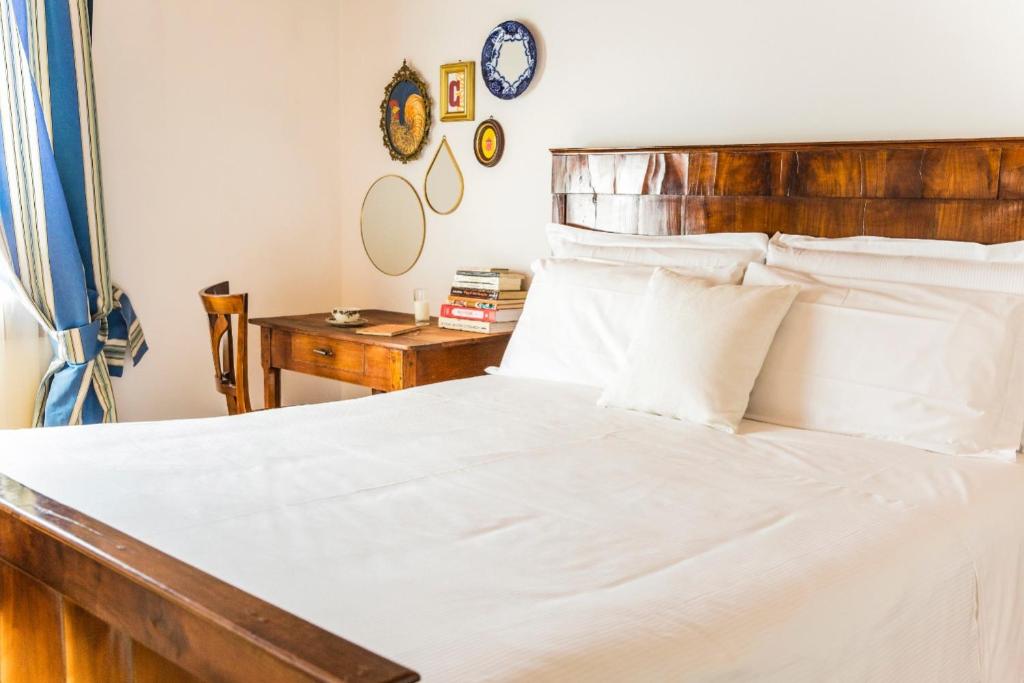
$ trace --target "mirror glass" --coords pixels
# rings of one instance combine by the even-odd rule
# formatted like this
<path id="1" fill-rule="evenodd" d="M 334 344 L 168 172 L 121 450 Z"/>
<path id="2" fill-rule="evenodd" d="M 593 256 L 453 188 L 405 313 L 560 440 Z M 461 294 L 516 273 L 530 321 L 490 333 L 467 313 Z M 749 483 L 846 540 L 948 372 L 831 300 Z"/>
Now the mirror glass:
<path id="1" fill-rule="evenodd" d="M 514 83 L 525 73 L 529 66 L 529 61 L 525 42 L 517 41 L 504 43 L 498 58 L 497 69 L 509 83 Z"/>
<path id="2" fill-rule="evenodd" d="M 449 214 L 455 211 L 461 202 L 463 195 L 464 186 L 462 174 L 446 138 L 443 138 L 428 169 L 424 184 L 424 191 L 426 200 L 431 209 L 439 214 Z"/>
<path id="3" fill-rule="evenodd" d="M 411 269 L 418 259 L 424 242 L 425 232 L 425 217 L 418 193 L 408 181 L 399 176 L 387 175 L 376 180 L 367 192 L 363 202 L 361 217 L 361 232 L 363 244 L 368 257 L 377 269 L 388 275 L 400 275 Z"/>

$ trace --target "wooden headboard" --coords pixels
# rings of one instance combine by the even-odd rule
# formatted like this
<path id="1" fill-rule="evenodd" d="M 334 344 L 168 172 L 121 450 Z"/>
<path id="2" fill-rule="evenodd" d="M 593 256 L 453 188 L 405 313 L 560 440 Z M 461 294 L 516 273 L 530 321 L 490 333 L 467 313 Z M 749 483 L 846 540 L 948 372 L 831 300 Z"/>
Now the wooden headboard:
<path id="1" fill-rule="evenodd" d="M 773 233 L 777 231 L 829 237 L 864 235 L 927 238 L 994 243 L 1024 239 L 1024 137 L 956 140 L 844 142 L 636 148 L 552 149 L 553 221 L 611 232 L 662 235 L 741 231 Z"/>

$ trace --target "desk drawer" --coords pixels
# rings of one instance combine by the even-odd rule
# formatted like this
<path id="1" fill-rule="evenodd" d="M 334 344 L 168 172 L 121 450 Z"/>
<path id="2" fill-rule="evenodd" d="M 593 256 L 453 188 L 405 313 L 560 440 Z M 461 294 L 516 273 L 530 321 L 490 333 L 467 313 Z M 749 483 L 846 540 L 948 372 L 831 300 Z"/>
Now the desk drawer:
<path id="1" fill-rule="evenodd" d="M 355 343 L 303 335 L 291 335 L 290 356 L 291 362 L 333 368 L 346 372 L 362 373 L 364 366 L 364 346 Z"/>
<path id="2" fill-rule="evenodd" d="M 270 347 L 271 365 L 277 368 L 344 381 L 386 391 L 401 389 L 403 385 L 403 356 L 400 351 L 348 341 L 333 339 L 305 333 L 274 330 Z"/>

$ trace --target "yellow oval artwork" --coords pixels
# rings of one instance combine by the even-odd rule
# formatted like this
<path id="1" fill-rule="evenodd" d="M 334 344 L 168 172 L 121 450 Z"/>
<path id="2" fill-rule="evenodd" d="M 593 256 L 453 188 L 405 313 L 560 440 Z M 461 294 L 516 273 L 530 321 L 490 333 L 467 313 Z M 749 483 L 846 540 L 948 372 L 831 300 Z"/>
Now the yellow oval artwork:
<path id="1" fill-rule="evenodd" d="M 489 128 L 485 129 L 481 137 L 481 155 L 485 160 L 489 160 L 493 158 L 497 151 L 497 137 L 493 129 Z"/>
<path id="2" fill-rule="evenodd" d="M 474 152 L 478 162 L 485 166 L 494 166 L 500 161 L 504 148 L 504 138 L 503 131 L 499 123 L 493 119 L 488 119 L 480 124 L 476 132 L 474 142 Z"/>

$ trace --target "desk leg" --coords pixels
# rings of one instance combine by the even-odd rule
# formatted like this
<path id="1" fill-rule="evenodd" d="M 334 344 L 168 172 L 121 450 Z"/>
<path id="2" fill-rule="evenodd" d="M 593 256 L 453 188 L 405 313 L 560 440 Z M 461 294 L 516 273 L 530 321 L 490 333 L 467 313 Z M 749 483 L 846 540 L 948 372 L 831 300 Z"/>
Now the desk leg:
<path id="1" fill-rule="evenodd" d="M 281 403 L 280 369 L 271 365 L 271 340 L 272 331 L 264 326 L 261 330 L 261 360 L 264 376 L 264 404 L 266 409 L 279 408 Z"/>

